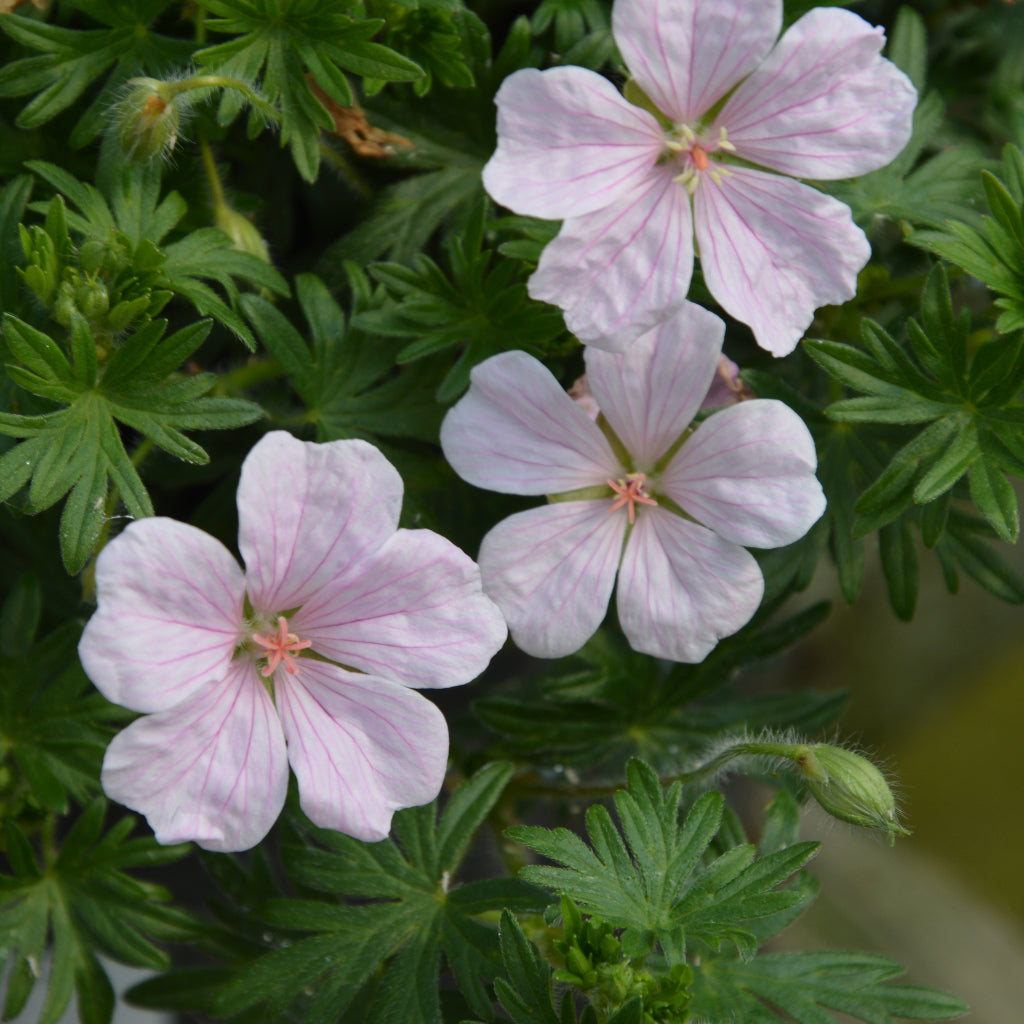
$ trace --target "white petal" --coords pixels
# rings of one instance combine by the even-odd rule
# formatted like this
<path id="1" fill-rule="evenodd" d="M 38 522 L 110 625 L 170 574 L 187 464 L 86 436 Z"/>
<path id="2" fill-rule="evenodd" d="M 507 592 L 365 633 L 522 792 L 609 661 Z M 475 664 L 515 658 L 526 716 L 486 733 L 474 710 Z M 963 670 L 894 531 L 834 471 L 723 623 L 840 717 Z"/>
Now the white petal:
<path id="1" fill-rule="evenodd" d="M 338 662 L 415 687 L 443 687 L 464 684 L 480 674 L 508 636 L 500 611 L 483 592 L 478 565 L 451 542 L 428 530 L 399 530 L 378 550 L 322 590 L 293 616 L 288 626 L 303 639 L 311 640 L 313 650 Z"/>
<path id="2" fill-rule="evenodd" d="M 103 550 L 97 561 L 96 578 L 99 607 L 86 626 L 78 650 L 87 675 L 109 700 L 137 711 L 162 711 L 178 705 L 203 687 L 223 678 L 239 640 L 243 613 L 244 577 L 233 555 L 217 539 L 189 525 L 165 518 L 150 518 L 133 522 Z"/>
<path id="3" fill-rule="evenodd" d="M 611 500 L 598 500 L 556 503 L 513 515 L 497 525 L 484 537 L 479 558 L 486 592 L 494 599 L 506 617 L 513 640 L 522 650 L 537 657 L 556 658 L 575 652 L 594 634 L 603 619 L 613 586 L 627 520 L 625 513 L 609 514 Z"/>
<path id="4" fill-rule="evenodd" d="M 870 257 L 870 246 L 863 232 L 853 224 L 849 208 L 840 202 L 792 179 L 735 166 L 717 184 L 706 174 L 702 174 L 695 195 L 695 222 L 705 283 L 726 311 L 751 327 L 760 346 L 780 357 L 794 350 L 819 306 L 844 303 L 855 295 L 857 275 Z"/>
<path id="5" fill-rule="evenodd" d="M 684 431 L 700 408 L 716 373 L 726 326 L 719 317 L 688 301 L 677 314 L 640 338 L 624 353 L 612 354 L 589 347 L 585 353 L 588 382 L 602 412 L 633 458 L 637 468 L 648 471 Z"/>
<path id="6" fill-rule="evenodd" d="M 496 97 L 498 148 L 482 172 L 484 187 L 495 200 L 516 213 L 548 219 L 560 219 L 585 214 L 603 208 L 634 189 L 637 182 L 658 159 L 664 147 L 665 133 L 651 114 L 627 102 L 606 78 L 577 66 L 545 70 L 523 69 L 505 79 Z"/>
<path id="7" fill-rule="evenodd" d="M 661 508 L 646 507 L 639 511 L 623 557 L 618 583 L 617 604 L 620 624 L 632 647 L 637 651 L 680 662 L 693 663 L 701 662 L 721 638 L 739 630 L 757 610 L 763 593 L 763 578 L 752 554 L 700 526 Z"/>
<path id="8" fill-rule="evenodd" d="M 630 195 L 598 212 L 566 220 L 558 236 L 544 248 L 537 270 L 527 283 L 530 296 L 561 307 L 568 327 L 583 343 L 612 351 L 624 351 L 634 340 L 676 312 L 685 300 L 692 272 L 693 234 L 689 200 L 684 186 L 672 180 L 673 167 L 657 166 Z"/>
<path id="9" fill-rule="evenodd" d="M 447 414 L 441 427 L 441 444 L 446 458 L 459 476 L 476 486 L 504 493 L 529 494 L 553 494 L 601 483 L 620 472 L 619 464 L 602 432 L 560 386 L 547 367 L 521 350 L 493 356 L 472 369 L 470 390 Z"/>
<path id="10" fill-rule="evenodd" d="M 448 735 L 444 716 L 433 704 L 414 691 L 387 679 L 347 672 L 330 665 L 304 659 L 298 674 L 277 684 L 277 697 L 291 765 L 297 778 L 302 810 L 318 827 L 334 829 L 364 841 L 373 842 L 387 838 L 393 811 L 429 802 L 438 794 L 444 779 L 448 749 Z"/>
<path id="11" fill-rule="evenodd" d="M 750 400 L 723 410 L 706 419 L 686 442 L 659 480 L 661 488 L 689 514 L 733 544 L 761 548 L 781 547 L 802 537 L 824 511 L 826 500 L 815 475 L 816 455 L 812 437 L 800 417 L 783 403 L 773 400 Z"/>
<path id="12" fill-rule="evenodd" d="M 192 841 L 211 851 L 237 851 L 252 848 L 266 836 L 284 805 L 288 774 L 284 737 L 276 711 L 251 661 L 239 659 L 233 662 L 227 677 L 177 709 L 141 718 L 117 735 L 108 747 L 102 769 L 102 786 L 109 797 L 146 816 L 159 842 L 165 844 Z"/>
<path id="13" fill-rule="evenodd" d="M 702 116 L 739 81 L 751 72 L 767 56 L 782 27 L 782 0 L 649 0 L 616 0 L 613 9 L 613 35 L 632 76 L 664 115 L 676 123 L 692 123 Z"/>
<path id="14" fill-rule="evenodd" d="M 401 507 L 403 487 L 398 473 L 378 450 L 362 440 L 344 440 L 323 444 L 303 442 L 282 431 L 268 434 L 253 448 L 243 464 L 238 493 L 240 528 L 239 547 L 246 564 L 249 596 L 257 613 L 274 615 L 300 605 L 323 586 L 382 545 L 396 530 Z"/>
<path id="15" fill-rule="evenodd" d="M 884 33 L 853 13 L 835 7 L 811 10 L 787 31 L 766 61 L 735 90 L 707 135 L 716 138 L 720 125 L 725 128 L 740 157 L 800 177 L 830 180 L 860 175 L 888 164 L 904 148 L 910 136 L 917 93 L 905 74 L 879 54 L 885 42 Z"/>

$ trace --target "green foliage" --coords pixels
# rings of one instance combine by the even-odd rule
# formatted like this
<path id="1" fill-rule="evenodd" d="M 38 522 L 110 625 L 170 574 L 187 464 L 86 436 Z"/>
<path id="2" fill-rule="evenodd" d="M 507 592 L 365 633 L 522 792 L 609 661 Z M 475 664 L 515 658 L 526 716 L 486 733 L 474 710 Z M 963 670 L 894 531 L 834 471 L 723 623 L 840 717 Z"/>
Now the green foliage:
<path id="1" fill-rule="evenodd" d="M 490 879 L 453 886 L 452 881 L 478 828 L 499 797 L 512 772 L 512 765 L 498 763 L 483 768 L 456 790 L 435 823 L 436 805 L 404 810 L 394 817 L 395 840 L 369 844 L 323 829 L 314 832 L 323 849 L 295 845 L 283 849 L 284 866 L 291 881 L 319 898 L 269 901 L 262 912 L 267 925 L 294 933 L 287 946 L 257 959 L 234 978 L 212 1002 L 215 1015 L 232 1015 L 258 1005 L 261 1020 L 276 1020 L 298 1001 L 305 1024 L 335 1021 L 370 981 L 378 987 L 365 1024 L 394 1020 L 418 1024 L 440 1022 L 438 975 L 444 958 L 473 1012 L 489 1018 L 492 1009 L 480 976 L 491 979 L 498 969 L 498 936 L 493 927 L 481 920 L 504 908 L 525 912 L 539 911 L 548 901 L 543 892 L 515 879 Z"/>
<path id="2" fill-rule="evenodd" d="M 524 273 L 515 261 L 499 258 L 495 261 L 490 250 L 484 247 L 484 204 L 479 204 L 463 236 L 453 240 L 448 248 L 450 279 L 428 255 L 415 256 L 410 269 L 394 263 L 375 264 L 370 272 L 393 293 L 394 301 L 380 309 L 365 311 L 354 319 L 358 327 L 407 342 L 395 355 L 398 362 L 412 362 L 456 346 L 462 349 L 460 356 L 437 390 L 438 401 L 447 404 L 457 398 L 468 386 L 471 368 L 490 356 L 509 349 L 523 349 L 540 356 L 565 334 L 562 318 L 557 309 L 528 300 Z"/>
<path id="3" fill-rule="evenodd" d="M 792 1021 L 798 1024 L 828 1024 L 836 1019 L 824 1010 L 833 1010 L 869 1024 L 892 1024 L 895 1018 L 915 1020 L 950 1020 L 968 1012 L 968 1006 L 950 994 L 918 986 L 886 983 L 905 972 L 900 965 L 878 954 L 842 952 L 763 955 L 748 963 L 738 961 L 704 964 L 696 973 L 694 1012 L 709 1020 L 738 1019 L 750 1024 L 773 1024 Z"/>
<path id="4" fill-rule="evenodd" d="M 365 5 L 367 15 L 384 19 L 385 25 L 380 41 L 411 59 L 423 69 L 424 74 L 412 83 L 415 96 L 425 96 L 435 81 L 445 86 L 464 89 L 474 86 L 473 73 L 466 61 L 463 36 L 459 30 L 458 21 L 465 16 L 465 9 L 459 0 L 369 0 Z M 367 95 L 376 94 L 386 83 L 382 80 L 365 79 L 364 86 Z"/>
<path id="5" fill-rule="evenodd" d="M 618 774 L 630 756 L 640 756 L 665 773 L 677 771 L 716 736 L 744 728 L 814 732 L 834 723 L 845 700 L 843 693 L 822 694 L 812 691 L 754 696 L 727 685 L 739 671 L 771 660 L 821 623 L 829 611 L 823 602 L 767 626 L 767 611 L 734 636 L 723 639 L 700 666 L 673 664 L 633 651 L 622 638 L 606 630 L 599 631 L 577 654 L 539 677 L 531 693 L 487 696 L 474 702 L 474 714 L 502 738 L 502 750 L 538 766 L 564 765 L 579 770 Z"/>
<path id="6" fill-rule="evenodd" d="M 128 839 L 135 819 L 125 816 L 103 835 L 105 804 L 100 797 L 86 807 L 64 839 L 58 852 L 49 849 L 41 863 L 23 832 L 12 821 L 6 824 L 5 841 L 12 874 L 0 874 L 0 966 L 9 961 L 10 972 L 3 1012 L 5 1020 L 18 1015 L 30 995 L 47 949 L 52 960 L 45 999 L 37 1024 L 57 1024 L 74 993 L 77 997 L 79 1019 L 86 1024 L 109 1024 L 115 996 L 95 951 L 129 965 L 158 970 L 167 968 L 169 959 L 153 940 L 180 941 L 195 936 L 192 917 L 169 906 L 170 893 L 161 886 L 139 881 L 127 873 L 131 868 L 156 866 L 177 860 L 187 852 L 188 845 L 161 847 L 152 837 Z"/>
<path id="7" fill-rule="evenodd" d="M 308 182 L 316 179 L 319 167 L 319 131 L 334 126 L 330 114 L 314 94 L 306 75 L 310 75 L 331 99 L 345 107 L 355 101 L 346 73 L 387 81 L 412 81 L 425 75 L 422 67 L 386 46 L 369 41 L 384 25 L 383 19 L 353 20 L 349 0 L 210 0 L 203 6 L 218 18 L 206 22 L 210 31 L 237 36 L 231 41 L 202 49 L 195 56 L 196 62 L 253 85 L 259 80 L 264 98 L 280 107 L 281 144 L 289 146 L 298 171 Z M 230 124 L 241 111 L 245 100 L 235 92 L 224 94 L 217 113 L 220 124 Z M 258 111 L 251 112 L 249 128 L 253 135 L 264 125 Z"/>
<path id="8" fill-rule="evenodd" d="M 67 813 L 68 794 L 81 804 L 95 795 L 103 751 L 113 732 L 111 723 L 124 719 L 128 713 L 110 704 L 92 688 L 75 655 L 81 627 L 71 621 L 41 639 L 36 638 L 41 611 L 41 592 L 35 576 L 24 575 L 15 584 L 0 611 L 0 819 L 28 820 L 48 812 Z"/>
<path id="9" fill-rule="evenodd" d="M 149 26 L 168 5 L 168 0 L 68 0 L 68 4 L 109 28 L 84 30 L 59 27 L 30 17 L 6 13 L 0 20 L 0 26 L 12 39 L 40 55 L 13 61 L 0 69 L 0 97 L 36 94 L 20 113 L 16 122 L 21 128 L 34 128 L 46 123 L 76 102 L 94 82 L 113 69 L 70 135 L 70 146 L 79 148 L 94 140 L 106 127 L 110 111 L 124 82 L 144 71 L 155 72 L 170 66 L 188 64 L 193 48 L 189 41 L 171 38 L 149 31 Z"/>
<path id="10" fill-rule="evenodd" d="M 83 568 L 99 540 L 112 509 L 107 504 L 111 484 L 133 518 L 153 515 L 151 500 L 118 431 L 118 422 L 140 433 L 144 438 L 185 461 L 198 464 L 208 462 L 207 452 L 181 432 L 187 429 L 226 429 L 253 422 L 263 414 L 259 407 L 242 399 L 206 396 L 216 383 L 215 374 L 171 375 L 201 345 L 209 330 L 209 321 L 192 325 L 161 341 L 167 321 L 153 320 L 113 351 L 100 339 L 95 339 L 82 318 L 73 320 L 70 342 L 70 361 L 61 344 L 10 314 L 4 317 L 4 338 L 13 361 L 7 364 L 7 373 L 22 389 L 63 407 L 41 415 L 0 414 L 0 434 L 26 439 L 0 457 L 0 501 L 5 501 L 29 481 L 28 511 L 41 512 L 68 495 L 61 519 L 61 553 L 67 571 L 74 574 Z"/>
<path id="11" fill-rule="evenodd" d="M 484 23 L 473 13 L 464 10 L 454 22 L 462 41 L 462 49 L 477 85 L 472 91 L 435 87 L 428 104 L 405 105 L 383 93 L 365 103 L 374 123 L 411 141 L 412 149 L 396 155 L 391 162 L 395 169 L 419 171 L 399 182 L 384 184 L 374 195 L 363 221 L 329 249 L 322 260 L 325 278 L 348 259 L 363 264 L 382 257 L 406 263 L 427 246 L 439 229 L 449 238 L 458 238 L 477 203 L 482 202 L 481 169 L 493 150 L 495 138 L 494 95 L 504 78 L 521 67 L 534 65 L 529 20 L 520 17 L 511 27 L 501 50 L 492 58 L 491 38 Z"/>
<path id="12" fill-rule="evenodd" d="M 1007 145 L 1003 152 L 1003 180 L 987 171 L 982 171 L 982 181 L 992 216 L 982 217 L 982 231 L 953 218 L 944 223 L 942 231 L 915 233 L 910 240 L 927 248 L 961 267 L 1002 297 L 995 299 L 995 305 L 1004 310 L 996 322 L 996 329 L 1004 335 L 1024 328 L 1024 154 L 1017 146 Z"/>
<path id="13" fill-rule="evenodd" d="M 255 295 L 244 297 L 243 306 L 265 348 L 278 361 L 305 407 L 305 418 L 316 424 L 318 441 L 361 436 L 372 441 L 382 437 L 409 437 L 436 443 L 442 410 L 431 396 L 437 380 L 426 365 L 395 371 L 395 358 L 402 344 L 373 337 L 354 323 L 366 312 L 381 308 L 386 300 L 382 289 L 373 289 L 364 273 L 352 263 L 346 267 L 351 294 L 351 317 L 347 326 L 345 315 L 320 279 L 312 275 L 300 275 L 296 280 L 296 293 L 311 334 L 309 345 L 275 306 Z"/>
<path id="14" fill-rule="evenodd" d="M 906 330 L 916 361 L 878 324 L 865 320 L 862 332 L 866 352 L 839 342 L 806 341 L 807 352 L 837 380 L 870 396 L 847 399 L 831 404 L 825 413 L 834 420 L 848 423 L 929 424 L 900 449 L 855 504 L 854 532 L 859 535 L 892 522 L 913 503 L 923 505 L 941 498 L 967 473 L 972 499 L 998 536 L 1012 543 L 1020 533 L 1016 497 L 1004 473 L 1024 474 L 1024 408 L 1016 399 L 1024 381 L 1024 360 L 1020 359 L 1021 339 L 989 342 L 969 357 L 970 313 L 965 309 L 955 318 L 944 269 L 939 265 L 928 278 L 922 306 L 923 327 L 911 319 Z"/>
<path id="15" fill-rule="evenodd" d="M 157 165 L 117 167 L 108 174 L 110 202 L 94 186 L 80 182 L 58 166 L 32 160 L 26 165 L 55 188 L 59 195 L 47 206 L 31 204 L 47 217 L 42 228 L 21 229 L 26 266 L 21 273 L 26 284 L 44 305 L 52 308 L 54 319 L 69 328 L 74 317 L 85 317 L 90 329 L 112 337 L 159 312 L 173 293 L 188 299 L 200 313 L 212 316 L 253 349 L 255 345 L 251 332 L 234 309 L 240 296 L 235 277 L 277 294 L 288 294 L 288 285 L 278 272 L 258 257 L 235 249 L 230 238 L 217 228 L 201 228 L 172 243 L 160 245 L 188 211 L 186 202 L 175 190 L 160 199 L 160 171 Z M 230 306 L 205 281 L 216 281 L 226 292 Z M 65 211 L 61 194 L 78 209 Z"/>
<path id="16" fill-rule="evenodd" d="M 807 901 L 804 893 L 777 888 L 815 854 L 817 843 L 798 843 L 755 860 L 754 846 L 737 846 L 705 865 L 701 861 L 722 823 L 723 799 L 719 793 L 707 793 L 693 806 L 682 825 L 678 820 L 682 785 L 677 782 L 664 791 L 651 767 L 636 759 L 627 766 L 627 789 L 614 794 L 621 834 L 603 805 L 591 805 L 586 816 L 590 848 L 569 830 L 521 826 L 508 830 L 508 836 L 563 866 L 557 867 L 530 865 L 523 869 L 523 877 L 569 897 L 584 910 L 625 931 L 622 936 L 623 950 L 631 957 L 646 956 L 657 941 L 669 966 L 684 963 L 688 944 L 718 952 L 726 942 L 734 945 L 745 960 L 753 957 L 758 947 L 758 935 L 747 926 L 750 922 L 783 912 Z"/>

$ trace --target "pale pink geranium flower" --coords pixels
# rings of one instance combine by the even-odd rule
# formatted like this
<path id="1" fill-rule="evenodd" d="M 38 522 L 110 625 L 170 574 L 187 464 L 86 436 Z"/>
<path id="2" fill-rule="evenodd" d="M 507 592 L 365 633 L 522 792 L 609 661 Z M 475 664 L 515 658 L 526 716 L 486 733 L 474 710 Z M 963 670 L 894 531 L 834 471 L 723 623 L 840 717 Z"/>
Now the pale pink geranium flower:
<path id="1" fill-rule="evenodd" d="M 857 176 L 886 165 L 903 149 L 910 135 L 916 92 L 905 75 L 879 55 L 885 35 L 848 10 L 817 8 L 799 19 L 779 40 L 783 0 L 615 0 L 613 34 L 632 77 L 625 94 L 650 109 L 628 102 L 606 78 L 582 68 L 524 69 L 507 78 L 498 94 L 498 148 L 484 170 L 484 186 L 498 202 L 519 214 L 565 221 L 528 283 L 531 296 L 562 307 L 568 327 L 585 343 L 616 352 L 678 310 L 689 290 L 696 240 L 706 285 L 725 310 L 751 327 L 760 345 L 779 356 L 794 349 L 819 306 L 843 302 L 855 295 L 856 275 L 870 257 L 870 246 L 844 204 L 793 178 L 828 180 Z"/>
<path id="2" fill-rule="evenodd" d="M 771 548 L 797 541 L 822 514 L 826 501 L 815 477 L 816 459 L 813 441 L 801 419 L 781 401 L 753 399 L 716 412 L 697 425 L 691 424 L 715 376 L 725 328 L 720 318 L 688 302 L 673 319 L 641 337 L 625 354 L 585 350 L 587 381 L 602 414 L 595 423 L 537 359 L 517 350 L 492 357 L 472 370 L 470 390 L 445 417 L 440 438 L 446 457 L 460 477 L 480 487 L 511 494 L 549 495 L 550 504 L 510 516 L 485 535 L 479 556 L 484 588 L 505 614 L 513 639 L 526 653 L 555 658 L 578 650 L 601 624 L 618 574 L 617 608 L 620 624 L 634 650 L 685 662 L 700 662 L 721 638 L 744 626 L 759 606 L 764 584 L 757 562 L 744 547 Z"/>
<path id="3" fill-rule="evenodd" d="M 98 605 L 78 648 L 86 672 L 107 699 L 145 714 L 113 739 L 103 760 L 102 783 L 108 796 L 146 815 L 160 843 L 191 840 L 211 850 L 246 850 L 264 838 L 284 805 L 290 764 L 297 777 L 301 807 L 315 824 L 373 842 L 386 837 L 394 810 L 431 801 L 442 784 L 448 749 L 446 722 L 437 708 L 411 688 L 458 686 L 479 674 L 507 636 L 499 610 L 482 592 L 479 571 L 470 558 L 431 530 L 397 530 L 403 487 L 398 473 L 374 447 L 359 439 L 312 445 L 278 431 L 263 438 L 244 461 L 238 493 L 242 570 L 225 545 L 199 529 L 164 517 L 135 521 L 103 550 L 96 565 Z"/>

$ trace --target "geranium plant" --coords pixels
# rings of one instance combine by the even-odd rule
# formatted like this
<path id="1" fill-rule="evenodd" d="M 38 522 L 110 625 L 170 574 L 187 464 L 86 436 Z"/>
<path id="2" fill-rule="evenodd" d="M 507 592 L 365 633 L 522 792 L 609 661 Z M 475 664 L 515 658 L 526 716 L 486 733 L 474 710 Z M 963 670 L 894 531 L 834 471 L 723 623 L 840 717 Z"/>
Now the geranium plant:
<path id="1" fill-rule="evenodd" d="M 952 1020 L 968 1011 L 960 996 L 912 979 L 883 951 L 782 947 L 777 938 L 815 902 L 814 842 L 801 839 L 801 806 L 910 848 L 914 814 L 898 802 L 884 738 L 875 758 L 845 739 L 844 704 L 816 660 L 791 653 L 832 611 L 805 593 L 811 581 L 856 605 L 874 548 L 894 616 L 913 618 L 925 559 L 954 594 L 966 578 L 1004 602 L 1024 605 L 1024 583 L 1006 556 L 1020 532 L 1014 477 L 1024 476 L 1024 168 L 1019 105 L 1021 5 L 931 4 L 926 18 L 896 3 L 810 5 L 802 0 L 542 0 L 536 7 L 457 0 L 0 0 L 0 1018 L 108 1024 L 119 1000 L 191 1019 L 329 1024 L 808 1024 Z M 117 997 L 106 970 L 110 960 L 147 972 Z"/>

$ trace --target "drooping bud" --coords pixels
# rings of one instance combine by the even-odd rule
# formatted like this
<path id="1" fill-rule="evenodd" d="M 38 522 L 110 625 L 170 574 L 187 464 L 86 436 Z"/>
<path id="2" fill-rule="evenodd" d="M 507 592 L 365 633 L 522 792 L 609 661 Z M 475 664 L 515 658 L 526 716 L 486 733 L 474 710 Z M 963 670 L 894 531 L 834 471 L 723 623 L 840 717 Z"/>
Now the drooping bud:
<path id="1" fill-rule="evenodd" d="M 180 90 L 170 83 L 150 78 L 135 78 L 127 83 L 128 93 L 114 109 L 115 128 L 123 150 L 131 158 L 144 161 L 170 153 L 177 141 L 181 118 L 177 95 Z"/>
<path id="2" fill-rule="evenodd" d="M 272 263 L 266 241 L 251 220 L 243 214 L 231 208 L 226 202 L 215 204 L 215 220 L 217 227 L 232 239 L 235 249 L 255 256 L 268 264 Z"/>
<path id="3" fill-rule="evenodd" d="M 897 822 L 895 801 L 892 791 L 882 772 L 867 758 L 850 750 L 824 744 L 808 744 L 800 746 L 793 760 L 799 767 L 809 790 L 821 806 L 835 817 L 853 824 L 880 829 L 889 833 L 890 837 L 911 834 Z"/>

